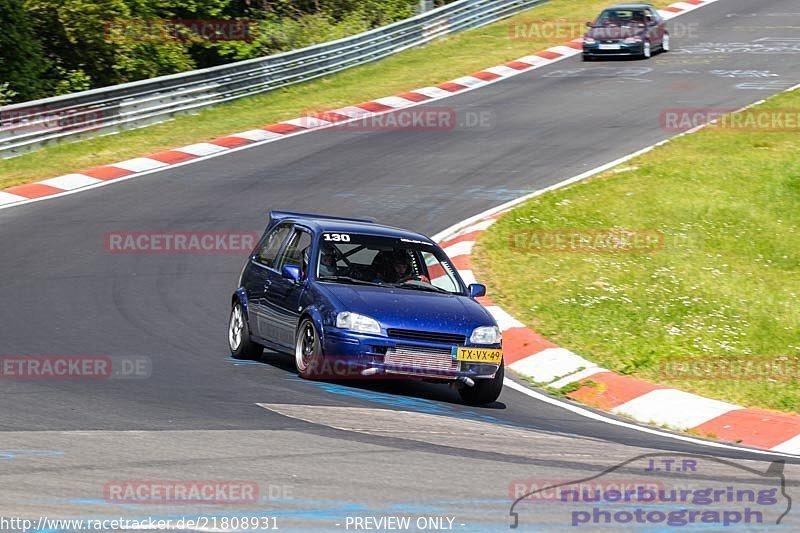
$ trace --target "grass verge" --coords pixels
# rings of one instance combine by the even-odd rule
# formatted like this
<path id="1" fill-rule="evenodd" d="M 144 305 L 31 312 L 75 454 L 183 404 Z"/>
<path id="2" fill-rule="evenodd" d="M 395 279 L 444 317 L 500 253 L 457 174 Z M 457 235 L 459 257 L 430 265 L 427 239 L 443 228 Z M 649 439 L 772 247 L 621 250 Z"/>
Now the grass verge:
<path id="1" fill-rule="evenodd" d="M 153 126 L 73 143 L 58 145 L 10 159 L 0 160 L 0 189 L 184 145 L 202 141 L 319 111 L 331 109 L 443 82 L 562 43 L 580 35 L 581 29 L 575 22 L 592 18 L 608 4 L 608 0 L 552 0 L 547 3 L 509 19 L 435 42 L 423 48 L 413 49 L 383 60 L 310 82 L 221 105 L 198 113 Z M 527 29 L 524 38 L 512 38 L 514 29 L 520 23 Z M 670 1 L 658 0 L 657 6 L 669 5 Z M 556 21 L 568 21 L 568 24 L 549 24 Z"/>
<path id="2" fill-rule="evenodd" d="M 800 405 L 800 161 L 800 135 L 795 131 L 746 131 L 729 128 L 710 128 L 678 139 L 592 179 L 530 200 L 507 214 L 482 235 L 474 253 L 477 274 L 491 287 L 493 299 L 536 331 L 609 369 L 747 406 L 798 412 Z M 636 253 L 597 251 L 565 253 L 546 251 L 531 236 L 609 229 L 655 231 L 663 235 L 663 246 L 653 252 L 641 247 Z M 754 110 L 793 110 L 796 116 L 800 107 L 799 90 L 774 97 Z"/>

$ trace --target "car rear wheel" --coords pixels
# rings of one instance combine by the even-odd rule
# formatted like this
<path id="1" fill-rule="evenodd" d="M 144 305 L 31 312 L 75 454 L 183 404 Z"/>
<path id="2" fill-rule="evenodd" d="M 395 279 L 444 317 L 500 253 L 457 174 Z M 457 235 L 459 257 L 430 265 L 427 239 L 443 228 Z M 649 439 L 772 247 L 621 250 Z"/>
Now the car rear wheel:
<path id="1" fill-rule="evenodd" d="M 263 353 L 263 347 L 250 339 L 249 327 L 241 303 L 237 302 L 232 308 L 229 321 L 228 332 L 229 348 L 233 357 L 239 359 L 258 359 Z"/>
<path id="2" fill-rule="evenodd" d="M 472 405 L 483 405 L 492 403 L 496 401 L 500 395 L 502 390 L 504 377 L 504 365 L 502 362 L 494 378 L 490 379 L 476 379 L 474 386 L 470 387 L 466 386 L 458 390 L 463 402 Z"/>
<path id="3" fill-rule="evenodd" d="M 314 379 L 315 374 L 319 374 L 319 370 L 318 366 L 322 356 L 321 342 L 314 323 L 310 319 L 306 318 L 301 323 L 297 331 L 295 349 L 295 359 L 298 374 L 302 377 L 308 379 Z"/>

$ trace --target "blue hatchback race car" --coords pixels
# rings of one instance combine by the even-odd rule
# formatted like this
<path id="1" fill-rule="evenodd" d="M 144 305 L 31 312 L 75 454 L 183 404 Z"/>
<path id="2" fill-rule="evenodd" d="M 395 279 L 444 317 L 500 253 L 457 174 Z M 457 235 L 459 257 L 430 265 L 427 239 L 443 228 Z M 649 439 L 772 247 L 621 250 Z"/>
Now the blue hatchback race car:
<path id="1" fill-rule="evenodd" d="M 335 379 L 381 377 L 415 378 L 453 384 L 467 404 L 486 404 L 496 401 L 502 389 L 504 374 L 500 331 L 494 319 L 474 298 L 485 295 L 485 286 L 477 284 L 466 286 L 444 251 L 428 237 L 406 230 L 380 225 L 370 220 L 272 211 L 267 229 L 246 262 L 233 298 L 228 331 L 229 346 L 234 358 L 259 358 L 264 347 L 294 355 L 299 376 L 312 379 Z"/>

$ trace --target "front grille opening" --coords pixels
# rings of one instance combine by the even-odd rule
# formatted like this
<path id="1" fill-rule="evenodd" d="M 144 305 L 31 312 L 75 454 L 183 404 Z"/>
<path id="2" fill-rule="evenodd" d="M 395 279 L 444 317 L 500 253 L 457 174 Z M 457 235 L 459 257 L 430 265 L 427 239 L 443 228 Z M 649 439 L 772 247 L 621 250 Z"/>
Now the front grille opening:
<path id="1" fill-rule="evenodd" d="M 386 330 L 388 335 L 391 338 L 407 340 L 412 340 L 432 342 L 447 344 L 463 345 L 466 341 L 466 335 L 435 332 L 402 329 L 390 328 Z"/>

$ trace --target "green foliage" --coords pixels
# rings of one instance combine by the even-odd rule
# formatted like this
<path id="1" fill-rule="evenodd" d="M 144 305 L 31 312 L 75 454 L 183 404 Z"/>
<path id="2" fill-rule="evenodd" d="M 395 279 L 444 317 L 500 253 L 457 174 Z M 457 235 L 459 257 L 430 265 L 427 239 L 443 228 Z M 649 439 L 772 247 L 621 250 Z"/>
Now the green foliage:
<path id="1" fill-rule="evenodd" d="M 11 102 L 17 94 L 17 93 L 10 88 L 8 82 L 0 83 L 0 106 L 5 105 Z"/>
<path id="2" fill-rule="evenodd" d="M 406 0 L 334 0 L 323 3 L 323 12 L 328 12 L 335 20 L 341 20 L 352 14 L 356 15 L 367 23 L 371 27 L 375 27 L 412 16 L 414 12 L 414 6 L 419 2 Z"/>
<path id="3" fill-rule="evenodd" d="M 3 95 L 21 101 L 43 96 L 66 93 L 143 79 L 286 51 L 351 35 L 413 15 L 416 0 L 68 0 L 0 0 L 0 68 L 0 80 L 8 84 Z M 203 39 L 176 28 L 175 20 L 252 21 L 252 40 L 216 40 Z"/>
<path id="4" fill-rule="evenodd" d="M 0 0 L 0 69 L 0 105 L 12 99 L 25 100 L 37 98 L 44 94 L 45 88 L 40 77 L 49 67 L 43 54 L 41 44 L 35 35 L 31 19 L 19 0 Z"/>
<path id="5" fill-rule="evenodd" d="M 82 70 L 65 70 L 59 67 L 60 80 L 59 78 L 55 85 L 54 90 L 56 95 L 68 94 L 69 93 L 91 89 L 91 80 L 87 74 Z"/>
<path id="6" fill-rule="evenodd" d="M 257 55 L 266 55 L 308 46 L 323 42 L 341 38 L 370 29 L 369 25 L 358 15 L 354 14 L 337 22 L 325 15 L 319 14 L 305 15 L 299 18 L 262 23 L 256 44 Z"/>
<path id="7" fill-rule="evenodd" d="M 37 32 L 49 55 L 53 66 L 49 73 L 53 92 L 60 93 L 92 87 L 98 87 L 193 69 L 195 65 L 182 43 L 141 40 L 126 38 L 125 31 L 136 31 L 136 24 L 140 17 L 155 17 L 155 11 L 145 5 L 145 1 L 131 2 L 124 0 L 27 0 L 26 7 L 34 19 Z"/>
<path id="8" fill-rule="evenodd" d="M 282 18 L 297 18 L 303 15 L 325 15 L 337 20 L 341 20 L 354 13 L 369 20 L 372 26 L 384 24 L 414 15 L 414 7 L 418 4 L 418 0 L 279 0 L 267 2 L 253 2 L 255 9 L 260 9 L 264 13 L 270 13 Z M 441 1 L 437 4 L 443 4 L 447 2 Z"/>

